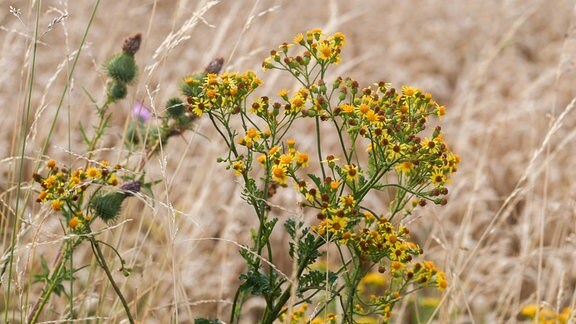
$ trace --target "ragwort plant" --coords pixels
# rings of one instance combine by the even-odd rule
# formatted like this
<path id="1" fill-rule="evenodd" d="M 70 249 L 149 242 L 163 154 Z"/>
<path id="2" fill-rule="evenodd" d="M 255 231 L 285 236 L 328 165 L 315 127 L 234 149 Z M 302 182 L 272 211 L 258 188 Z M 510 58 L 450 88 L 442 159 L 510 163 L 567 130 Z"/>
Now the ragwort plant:
<path id="1" fill-rule="evenodd" d="M 251 93 L 263 83 L 254 72 L 217 74 L 209 73 L 203 78 L 185 78 L 182 88 L 188 110 L 209 119 L 227 146 L 227 153 L 218 160 L 243 180 L 243 198 L 254 210 L 259 224 L 252 233 L 252 246 L 239 250 L 248 268 L 240 277 L 241 283 L 235 295 L 229 323 L 241 323 L 242 304 L 249 296 L 262 296 L 266 303 L 260 322 L 271 323 L 279 320 L 292 323 L 303 321 L 355 323 L 360 318 L 376 318 L 387 323 L 392 316 L 393 307 L 408 294 L 427 286 L 433 286 L 442 291 L 448 285 L 445 273 L 431 261 L 421 261 L 422 249 L 409 239 L 409 229 L 400 222 L 416 208 L 432 203 L 446 205 L 447 184 L 452 173 L 456 172 L 460 158 L 446 146 L 440 126 L 426 132 L 430 116 L 442 117 L 447 109 L 434 101 L 431 95 L 413 87 L 403 86 L 399 92 L 388 83 L 380 82 L 363 88 L 353 79 L 339 77 L 331 81 L 325 79 L 328 69 L 341 61 L 340 52 L 345 43 L 344 34 L 336 33 L 327 37 L 317 28 L 295 37 L 292 43 L 283 43 L 263 61 L 263 70 L 279 69 L 293 78 L 301 85 L 297 91 L 280 90 L 277 101 L 267 96 L 252 98 Z M 283 228 L 290 235 L 289 255 L 296 264 L 292 278 L 297 278 L 297 282 L 280 273 L 274 265 L 271 235 L 277 228 L 278 219 L 270 208 L 269 200 L 277 191 L 292 185 L 301 195 L 301 208 L 315 211 L 317 218 L 310 227 L 301 220 L 288 219 Z M 315 153 L 303 152 L 291 137 L 296 121 L 314 125 Z M 367 298 L 359 293 L 358 287 L 363 278 L 375 269 L 386 279 L 385 293 Z M 336 271 L 318 270 L 314 266 L 329 245 L 338 249 L 340 264 Z M 380 192 L 392 193 L 394 197 L 386 211 L 373 211 L 366 205 L 367 195 Z M 338 139 L 338 148 L 328 148 L 323 144 L 327 136 Z M 306 315 L 306 306 L 321 299 L 310 315 Z M 314 162 L 319 170 L 311 174 L 304 171 Z M 198 319 L 198 323 L 218 320 Z M 325 131 L 324 124 L 330 125 L 331 131 Z"/>
<path id="2" fill-rule="evenodd" d="M 164 116 L 156 116 L 157 124 L 151 124 L 152 113 L 138 101 L 133 110 L 134 120 L 130 123 L 125 139 L 128 154 L 142 152 L 141 162 L 132 169 L 125 165 L 117 164 L 111 167 L 108 161 L 93 161 L 93 153 L 109 125 L 112 105 L 127 96 L 129 84 L 133 82 L 137 74 L 137 67 L 134 56 L 141 44 L 141 34 L 125 39 L 121 52 L 110 59 L 105 66 L 109 79 L 104 103 L 100 105 L 90 97 L 99 119 L 91 137 L 80 123 L 80 129 L 87 148 L 84 166 L 73 168 L 61 165 L 51 159 L 46 162 L 43 174 L 37 173 L 33 177 L 40 187 L 37 202 L 48 205 L 51 210 L 62 217 L 64 240 L 58 256 L 51 268 L 42 258 L 43 272 L 35 276 L 37 282 L 44 283 L 41 295 L 31 308 L 27 321 L 35 324 L 39 319 L 45 306 L 53 294 L 67 296 L 70 301 L 69 320 L 74 318 L 74 298 L 72 284 L 75 279 L 74 274 L 85 267 L 73 267 L 73 252 L 83 243 L 88 242 L 92 249 L 96 262 L 105 272 L 109 281 L 122 304 L 129 323 L 135 323 L 128 303 L 114 279 L 101 248 L 103 246 L 112 249 L 120 263 L 120 271 L 127 277 L 132 270 L 126 266 L 126 262 L 115 248 L 96 237 L 104 231 L 94 231 L 91 226 L 98 218 L 108 224 L 115 222 L 119 215 L 124 199 L 136 195 L 142 188 L 152 195 L 151 188 L 154 182 L 146 182 L 143 169 L 150 156 L 159 152 L 159 147 L 167 143 L 168 139 L 192 128 L 196 115 L 186 111 L 184 104 L 176 99 L 167 102 Z M 217 73 L 221 65 L 212 63 L 209 71 Z M 67 281 L 71 283 L 69 289 L 63 284 Z M 203 72 L 198 77 L 207 73 Z"/>

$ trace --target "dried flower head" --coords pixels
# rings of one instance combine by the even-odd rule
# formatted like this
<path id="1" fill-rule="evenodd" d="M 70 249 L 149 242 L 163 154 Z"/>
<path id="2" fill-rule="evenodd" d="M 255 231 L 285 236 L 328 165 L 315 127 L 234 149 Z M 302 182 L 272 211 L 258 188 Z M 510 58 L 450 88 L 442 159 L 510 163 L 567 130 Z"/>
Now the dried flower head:
<path id="1" fill-rule="evenodd" d="M 142 40 L 142 36 L 140 33 L 125 39 L 121 50 L 127 54 L 133 55 L 139 50 Z"/>
<path id="2" fill-rule="evenodd" d="M 224 60 L 222 57 L 220 57 L 212 60 L 206 67 L 204 71 L 205 73 L 210 74 L 218 74 L 221 70 L 223 66 Z"/>

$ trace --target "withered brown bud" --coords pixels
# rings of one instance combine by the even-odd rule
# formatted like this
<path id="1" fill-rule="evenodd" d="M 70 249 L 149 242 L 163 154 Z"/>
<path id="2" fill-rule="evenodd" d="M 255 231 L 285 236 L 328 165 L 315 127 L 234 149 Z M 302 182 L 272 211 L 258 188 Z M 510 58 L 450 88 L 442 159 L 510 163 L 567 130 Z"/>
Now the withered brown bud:
<path id="1" fill-rule="evenodd" d="M 127 54 L 133 55 L 139 50 L 142 40 L 142 36 L 140 33 L 133 36 L 126 38 L 124 42 L 121 50 Z"/>
<path id="2" fill-rule="evenodd" d="M 36 173 L 34 173 L 32 177 L 33 177 L 33 180 L 39 183 L 40 183 L 44 180 L 43 178 L 40 174 Z"/>
<path id="3" fill-rule="evenodd" d="M 137 193 L 140 191 L 141 187 L 141 182 L 137 180 L 135 181 L 128 182 L 122 185 L 120 189 L 121 189 L 125 196 L 131 196 L 135 193 Z"/>
<path id="4" fill-rule="evenodd" d="M 224 60 L 222 57 L 219 57 L 214 59 L 206 66 L 205 71 L 205 73 L 212 74 L 219 74 L 223 66 Z"/>

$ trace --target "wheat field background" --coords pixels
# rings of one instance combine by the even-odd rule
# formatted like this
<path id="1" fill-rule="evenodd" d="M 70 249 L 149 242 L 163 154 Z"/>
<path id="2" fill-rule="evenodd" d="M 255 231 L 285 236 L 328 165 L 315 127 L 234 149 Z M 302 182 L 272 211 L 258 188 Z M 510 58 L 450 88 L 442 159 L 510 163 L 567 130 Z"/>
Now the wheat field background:
<path id="1" fill-rule="evenodd" d="M 113 106 L 114 115 L 97 156 L 122 163 L 122 140 L 135 100 L 139 100 L 161 112 L 167 99 L 178 94 L 178 84 L 185 75 L 201 70 L 213 57 L 224 57 L 226 71 L 254 69 L 264 81 L 262 93 L 295 87 L 275 72 L 264 74 L 259 66 L 270 50 L 306 30 L 320 26 L 327 34 L 340 31 L 347 36 L 342 63 L 331 73 L 350 76 L 365 84 L 384 80 L 395 85 L 410 84 L 431 92 L 448 110 L 442 122 L 446 140 L 463 161 L 451 184 L 447 206 L 429 206 L 416 212 L 409 222 L 413 238 L 424 247 L 425 255 L 446 271 L 450 285 L 438 306 L 438 323 L 510 323 L 526 321 L 517 314 L 526 304 L 542 304 L 556 310 L 576 306 L 576 127 L 576 114 L 570 101 L 576 96 L 576 10 L 574 1 L 560 0 L 492 1 L 379 1 L 233 0 L 211 1 L 100 1 L 72 77 L 67 81 L 71 66 L 97 1 L 41 1 L 38 29 L 43 35 L 38 46 L 28 116 L 26 109 L 37 1 L 0 2 L 0 169 L 2 176 L 0 183 L 0 257 L 4 268 L 8 258 L 13 226 L 18 225 L 10 302 L 4 310 L 8 294 L 5 267 L 1 278 L 0 313 L 9 312 L 13 323 L 20 323 L 40 293 L 40 285 L 31 283 L 40 270 L 40 256 L 52 263 L 61 242 L 60 220 L 47 208 L 24 198 L 34 189 L 31 178 L 37 164 L 49 157 L 64 163 L 83 163 L 85 153 L 77 123 L 92 124 L 97 119 L 86 93 L 101 101 L 106 87 L 105 61 L 120 50 L 125 37 L 142 32 L 143 44 L 135 58 L 140 68 L 137 82 L 130 86 L 128 98 Z M 195 131 L 172 140 L 146 168 L 148 178 L 162 180 L 154 188 L 154 197 L 126 201 L 118 225 L 106 230 L 101 239 L 117 247 L 134 271 L 128 278 L 116 274 L 139 323 L 189 323 L 199 316 L 227 318 L 243 264 L 234 243 L 249 243 L 253 216 L 240 197 L 241 185 L 232 173 L 214 161 L 226 151 L 206 122 L 200 120 Z M 77 318 L 104 323 L 121 322 L 125 315 L 103 273 L 91 268 L 76 273 L 75 300 Z M 68 305 L 64 297 L 52 298 L 41 319 L 45 321 L 64 319 Z M 276 197 L 281 221 L 295 211 L 295 193 L 286 188 Z M 255 298 L 246 305 L 243 320 L 250 324 L 263 302 Z M 92 263 L 89 246 L 77 250 L 73 260 L 79 265 Z M 407 321 L 412 310 L 407 303 L 399 307 L 397 321 Z M 311 139 L 306 128 L 296 130 L 300 141 Z M 26 145 L 22 174 L 18 164 L 23 141 Z M 48 30 L 49 23 L 66 12 L 68 16 Z M 21 19 L 9 12 L 9 5 L 21 10 Z M 48 150 L 43 157 L 40 150 L 48 139 Z M 280 269 L 289 273 L 288 257 Z M 49 130 L 54 119 L 57 125 L 52 135 Z M 281 236 L 275 238 L 279 246 L 284 241 Z M 55 109 L 62 97 L 62 110 Z"/>

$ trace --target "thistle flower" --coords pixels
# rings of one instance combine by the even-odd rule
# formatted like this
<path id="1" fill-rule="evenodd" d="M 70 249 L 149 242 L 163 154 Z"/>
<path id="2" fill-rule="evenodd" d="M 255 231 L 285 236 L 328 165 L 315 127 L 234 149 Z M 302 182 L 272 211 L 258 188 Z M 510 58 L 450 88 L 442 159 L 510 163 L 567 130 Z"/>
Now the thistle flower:
<path id="1" fill-rule="evenodd" d="M 149 121 L 152 115 L 152 114 L 149 108 L 144 105 L 141 101 L 137 100 L 134 102 L 133 111 L 132 109 L 133 116 L 137 117 L 139 121 L 145 122 Z"/>

